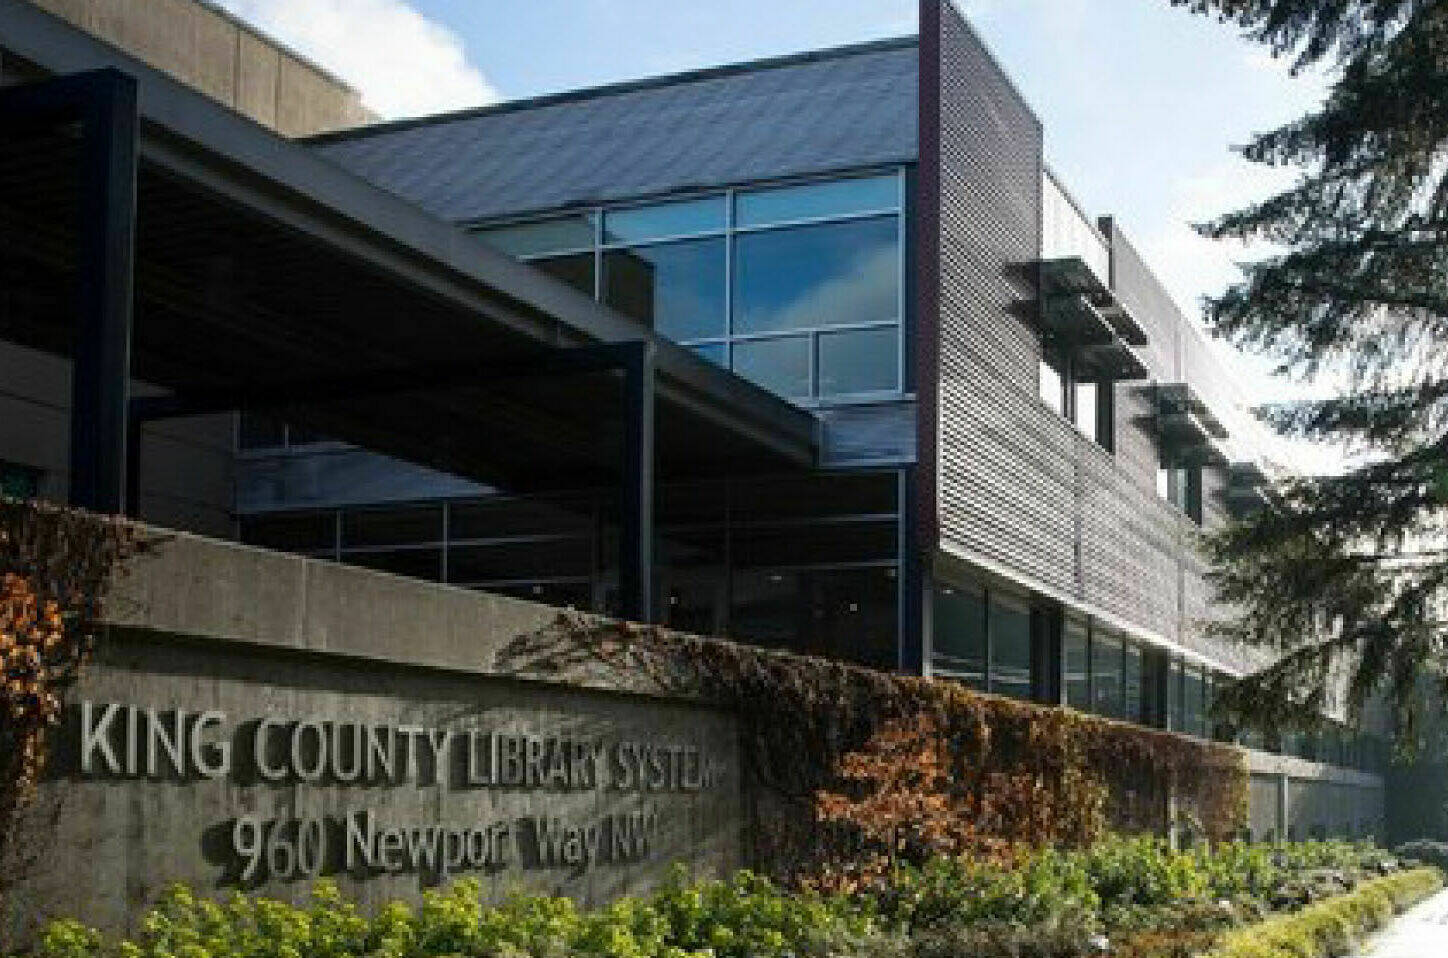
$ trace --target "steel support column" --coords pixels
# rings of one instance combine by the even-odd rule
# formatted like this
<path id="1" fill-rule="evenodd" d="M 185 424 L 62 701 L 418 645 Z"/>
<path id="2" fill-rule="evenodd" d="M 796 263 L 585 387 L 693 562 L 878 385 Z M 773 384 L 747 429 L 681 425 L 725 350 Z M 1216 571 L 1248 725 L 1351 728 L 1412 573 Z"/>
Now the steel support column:
<path id="1" fill-rule="evenodd" d="M 129 391 L 138 154 L 137 86 L 133 78 L 111 68 L 0 89 L 0 125 L 9 130 L 43 130 L 74 122 L 79 128 L 79 180 L 76 323 L 72 371 L 69 499 L 72 504 L 107 513 L 120 513 L 125 503 L 127 435 L 126 422 Z"/>
<path id="2" fill-rule="evenodd" d="M 622 360 L 624 394 L 623 401 L 623 460 L 621 464 L 619 586 L 622 616 L 633 621 L 648 622 L 654 619 L 653 583 L 655 436 L 655 373 L 653 343 L 639 342 L 630 345 Z"/>
<path id="3" fill-rule="evenodd" d="M 80 233 L 78 268 L 78 324 L 72 376 L 72 413 L 70 467 L 70 503 L 105 513 L 119 513 L 126 503 L 127 405 L 129 399 L 135 244 L 138 122 L 135 81 L 117 73 L 94 85 L 82 118 Z"/>

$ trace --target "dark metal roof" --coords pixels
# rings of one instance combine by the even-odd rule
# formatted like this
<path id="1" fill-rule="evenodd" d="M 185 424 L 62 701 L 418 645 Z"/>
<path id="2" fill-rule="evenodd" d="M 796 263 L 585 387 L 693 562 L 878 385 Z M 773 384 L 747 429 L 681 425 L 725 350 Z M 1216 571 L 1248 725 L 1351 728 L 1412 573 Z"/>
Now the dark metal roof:
<path id="1" fill-rule="evenodd" d="M 661 476 L 798 468 L 814 461 L 816 422 L 811 414 L 713 364 L 322 158 L 303 145 L 288 141 L 21 0 L 0 0 L 0 47 L 52 74 L 111 67 L 137 78 L 141 118 L 133 371 L 137 377 L 183 396 L 209 390 L 252 389 L 345 377 L 399 376 L 440 363 L 476 363 L 481 371 L 551 353 L 555 348 L 649 339 L 657 355 L 659 468 Z M 605 480 L 616 469 L 620 411 L 613 376 L 596 374 L 523 380 L 483 378 L 465 388 L 419 388 L 415 394 L 362 396 L 285 411 L 288 418 L 379 452 L 484 481 L 518 485 Z M 0 141 L 0 338 L 68 354 L 74 276 L 76 168 L 74 138 L 64 131 Z"/>
<path id="2" fill-rule="evenodd" d="M 756 180 L 912 161 L 917 157 L 918 44 L 914 38 L 902 38 L 676 75 L 329 134 L 310 140 L 320 153 L 447 220 L 470 222 L 582 204 L 612 201 Z"/>

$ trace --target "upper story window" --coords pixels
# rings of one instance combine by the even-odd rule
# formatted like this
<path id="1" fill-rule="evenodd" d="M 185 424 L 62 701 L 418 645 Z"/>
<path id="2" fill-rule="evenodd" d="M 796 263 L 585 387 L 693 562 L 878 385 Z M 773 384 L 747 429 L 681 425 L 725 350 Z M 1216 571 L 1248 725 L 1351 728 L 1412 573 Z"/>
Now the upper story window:
<path id="1" fill-rule="evenodd" d="M 244 410 L 239 417 L 237 436 L 237 445 L 239 450 L 277 449 L 307 445 L 331 441 L 327 437 L 306 428 L 289 424 L 264 414 Z"/>
<path id="2" fill-rule="evenodd" d="M 1048 346 L 1043 346 L 1039 369 L 1038 389 L 1041 400 L 1052 410 L 1068 419 L 1082 435 L 1109 452 L 1114 449 L 1114 395 L 1111 381 L 1082 378 L 1071 357 L 1062 351 Z"/>
<path id="3" fill-rule="evenodd" d="M 903 173 L 895 170 L 886 174 L 729 190 L 716 195 L 598 210 L 482 230 L 488 243 L 529 261 L 704 356 L 784 396 L 799 399 L 898 393 L 903 387 Z"/>
<path id="4" fill-rule="evenodd" d="M 1200 465 L 1159 465 L 1157 472 L 1157 490 L 1159 497 L 1172 504 L 1199 525 L 1203 523 L 1202 494 L 1202 471 Z"/>

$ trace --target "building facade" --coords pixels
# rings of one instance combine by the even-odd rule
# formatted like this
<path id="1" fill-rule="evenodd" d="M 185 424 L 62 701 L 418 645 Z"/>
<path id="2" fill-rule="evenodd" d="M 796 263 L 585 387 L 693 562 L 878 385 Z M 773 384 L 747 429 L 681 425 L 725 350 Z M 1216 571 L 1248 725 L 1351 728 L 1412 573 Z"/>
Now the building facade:
<path id="1" fill-rule="evenodd" d="M 326 245 L 303 255 L 281 232 L 235 247 L 210 239 L 184 276 L 204 280 L 188 304 L 227 306 L 206 330 L 165 326 L 213 366 L 177 373 L 158 333 L 140 343 L 158 395 L 194 418 L 146 427 L 181 430 L 220 410 L 239 409 L 232 507 L 191 518 L 144 494 L 165 481 L 187 496 L 200 472 L 140 450 L 138 514 L 153 521 L 424 579 L 660 622 L 680 629 L 962 681 L 983 691 L 1069 706 L 1197 736 L 1240 734 L 1210 720 L 1211 685 L 1261 661 L 1211 640 L 1203 624 L 1214 616 L 1195 536 L 1260 501 L 1266 476 L 1253 425 L 1200 329 L 1179 311 L 1114 218 L 1086 215 L 1046 165 L 1040 121 L 951 3 L 923 0 L 920 35 L 345 131 L 246 152 L 251 136 L 214 121 L 246 162 L 285 161 L 302 170 L 289 196 L 334 206 L 303 215 L 258 197 L 259 216 Z M 1345 731 L 1290 738 L 1254 732 L 1257 833 L 1372 832 L 1381 817 L 1381 791 L 1375 743 Z M 614 369 L 551 355 L 629 341 L 645 344 L 658 399 L 618 411 L 610 404 Z M 42 466 L 18 438 L 0 436 L 16 492 L 65 495 L 63 455 Z M 140 318 L 160 329 L 177 275 L 138 272 Z M 140 234 L 139 257 L 182 256 Z M 3 60 L 41 66 L 38 41 Z M 268 331 L 264 348 L 235 332 L 248 322 Z M 487 320 L 448 326 L 459 302 Z M 36 428 L 63 450 L 63 423 Z M 51 355 L 5 327 L 16 349 Z M 406 298 L 375 277 L 411 282 Z M 403 270 L 389 255 L 429 256 Z"/>

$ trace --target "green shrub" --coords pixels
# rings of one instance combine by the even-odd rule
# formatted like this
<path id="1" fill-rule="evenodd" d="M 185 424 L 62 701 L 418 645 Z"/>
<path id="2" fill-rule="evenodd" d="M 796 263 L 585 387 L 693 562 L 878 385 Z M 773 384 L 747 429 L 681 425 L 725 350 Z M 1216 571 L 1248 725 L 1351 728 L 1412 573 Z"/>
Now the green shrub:
<path id="1" fill-rule="evenodd" d="M 39 958 L 361 958 L 436 958 L 440 956 L 651 958 L 749 958 L 762 955 L 843 956 L 881 940 L 868 911 L 842 899 L 786 893 L 759 877 L 743 871 L 726 881 L 685 882 L 683 874 L 650 897 L 626 898 L 593 910 L 583 910 L 568 898 L 517 895 L 497 906 L 482 905 L 478 883 L 465 879 L 445 890 L 429 892 L 416 910 L 398 903 L 386 905 L 371 919 L 364 918 L 329 882 L 318 883 L 306 907 L 238 894 L 220 903 L 195 896 L 184 885 L 171 888 L 143 920 L 137 940 L 107 946 L 97 934 L 72 921 L 51 924 L 42 941 Z"/>
<path id="2" fill-rule="evenodd" d="M 1319 958 L 1347 953 L 1366 934 L 1381 927 L 1397 912 L 1423 899 L 1443 886 L 1443 875 L 1435 868 L 1421 868 L 1368 881 L 1351 893 L 1227 934 L 1207 958 Z"/>
<path id="3" fill-rule="evenodd" d="M 1261 919 L 1267 904 L 1317 870 L 1344 876 L 1325 883 L 1326 893 L 1371 874 L 1383 853 L 1368 847 L 1326 842 L 1265 846 L 1226 844 L 1177 852 L 1156 839 L 1116 837 L 1082 850 L 1022 849 L 1001 862 L 940 857 L 918 867 L 902 866 L 871 892 L 850 898 L 786 891 L 746 871 L 725 880 L 693 881 L 682 871 L 654 893 L 587 910 L 560 896 L 515 895 L 496 905 L 484 905 L 474 880 L 427 893 L 416 908 L 393 902 L 368 917 L 324 881 L 300 907 L 240 894 L 217 903 L 178 886 L 169 890 L 142 922 L 132 942 L 112 942 L 74 922 L 55 923 L 46 931 L 38 958 L 522 958 L 1039 958 L 1081 958 L 1098 954 L 1107 940 L 1112 954 L 1134 958 L 1178 958 L 1199 953 L 1229 927 Z M 1327 910 L 1302 912 L 1302 924 L 1264 932 L 1332 943 L 1346 941 L 1392 914 L 1432 871 L 1423 871 L 1412 882 L 1370 881 L 1357 894 L 1323 903 Z M 1320 952 L 1266 951 L 1226 951 L 1223 958 L 1303 958 Z"/>
<path id="4" fill-rule="evenodd" d="M 1426 839 L 1421 839 L 1405 843 L 1394 850 L 1395 854 L 1401 858 L 1414 860 L 1443 869 L 1448 870 L 1448 843 Z"/>

